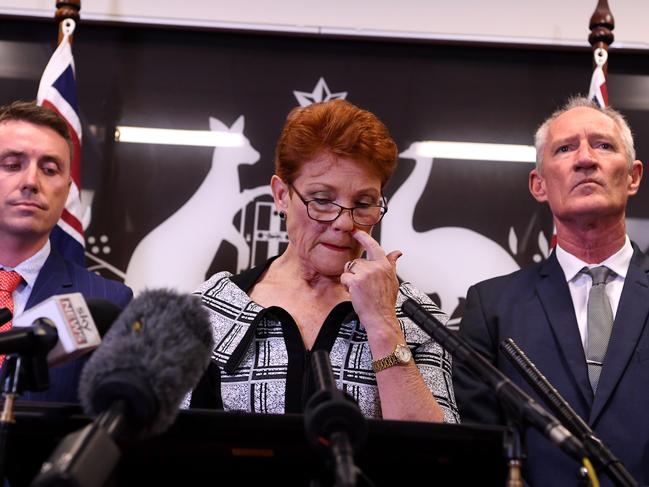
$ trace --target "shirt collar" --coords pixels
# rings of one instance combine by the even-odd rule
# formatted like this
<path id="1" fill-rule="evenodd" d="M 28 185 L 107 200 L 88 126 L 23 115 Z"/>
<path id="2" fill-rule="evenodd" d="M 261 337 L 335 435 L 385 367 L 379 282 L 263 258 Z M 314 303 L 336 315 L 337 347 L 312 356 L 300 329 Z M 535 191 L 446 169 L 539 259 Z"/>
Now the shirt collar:
<path id="1" fill-rule="evenodd" d="M 51 249 L 51 245 L 49 239 L 48 239 L 45 244 L 38 252 L 19 264 L 14 269 L 7 266 L 0 266 L 7 270 L 12 270 L 19 273 L 28 286 L 33 287 L 40 271 L 49 256 Z"/>
<path id="2" fill-rule="evenodd" d="M 568 282 L 574 279 L 584 267 L 592 268 L 600 265 L 604 265 L 613 271 L 618 276 L 625 278 L 633 255 L 633 248 L 627 234 L 623 247 L 615 253 L 600 263 L 596 264 L 588 264 L 561 248 L 559 244 L 556 245 L 556 256 Z"/>

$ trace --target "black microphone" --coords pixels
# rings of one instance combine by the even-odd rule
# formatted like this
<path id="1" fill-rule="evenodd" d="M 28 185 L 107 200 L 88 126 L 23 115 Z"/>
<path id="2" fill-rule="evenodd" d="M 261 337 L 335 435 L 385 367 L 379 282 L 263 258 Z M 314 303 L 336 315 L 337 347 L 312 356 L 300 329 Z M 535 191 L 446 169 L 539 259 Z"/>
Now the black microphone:
<path id="1" fill-rule="evenodd" d="M 616 485 L 624 487 L 636 487 L 638 484 L 624 466 L 622 462 L 610 451 L 542 373 L 518 346 L 512 338 L 500 342 L 500 348 L 504 355 L 515 367 L 520 374 L 535 391 L 552 411 L 558 416 L 571 432 L 580 438 L 590 458 L 594 460 L 596 466 L 602 469 Z"/>
<path id="2" fill-rule="evenodd" d="M 7 331 L 0 333 L 0 355 L 15 353 L 19 354 L 36 353 L 40 352 L 47 353 L 58 343 L 58 335 L 55 323 L 47 317 L 41 317 L 32 322 L 29 326 L 14 327 Z"/>
<path id="3" fill-rule="evenodd" d="M 449 330 L 436 318 L 421 305 L 411 299 L 407 299 L 402 305 L 402 311 L 451 354 L 463 360 L 468 367 L 487 384 L 492 388 L 501 402 L 509 407 L 511 411 L 536 429 L 562 450 L 580 463 L 586 454 L 584 447 L 581 442 L 564 427 L 554 416 L 549 413 L 517 386 L 490 362 L 477 352 L 461 337 L 457 336 Z"/>
<path id="4" fill-rule="evenodd" d="M 85 299 L 100 336 L 103 338 L 109 329 L 119 316 L 124 309 L 110 301 L 100 298 L 90 298 Z"/>
<path id="5" fill-rule="evenodd" d="M 356 467 L 354 463 L 354 449 L 362 445 L 366 439 L 367 431 L 366 421 L 359 408 L 352 398 L 346 396 L 337 388 L 328 353 L 322 349 L 313 352 L 311 363 L 316 387 L 316 391 L 306 404 L 304 420 L 306 435 L 314 447 L 321 449 L 328 446 L 334 463 L 336 486 L 345 487 L 352 487 L 356 485 Z"/>
<path id="6" fill-rule="evenodd" d="M 26 390 L 41 391 L 49 388 L 49 369 L 47 357 L 57 345 L 59 341 L 56 324 L 47 318 L 38 318 L 29 327 L 16 327 L 0 334 L 0 354 L 8 354 L 4 362 L 0 379 L 2 393 L 16 397 Z"/>
<path id="7" fill-rule="evenodd" d="M 180 295 L 168 290 L 144 291 L 127 307 L 111 327 L 100 346 L 86 364 L 81 376 L 79 394 L 84 409 L 88 415 L 98 415 L 95 421 L 80 431 L 67 436 L 42 467 L 32 486 L 71 485 L 103 485 L 119 459 L 120 452 L 116 442 L 126 438 L 140 438 L 164 432 L 174 421 L 183 398 L 197 383 L 209 362 L 214 345 L 209 319 L 198 298 L 190 295 Z"/>
<path id="8" fill-rule="evenodd" d="M 3 325 L 11 320 L 13 316 L 11 311 L 8 308 L 4 307 L 0 309 L 0 326 Z"/>

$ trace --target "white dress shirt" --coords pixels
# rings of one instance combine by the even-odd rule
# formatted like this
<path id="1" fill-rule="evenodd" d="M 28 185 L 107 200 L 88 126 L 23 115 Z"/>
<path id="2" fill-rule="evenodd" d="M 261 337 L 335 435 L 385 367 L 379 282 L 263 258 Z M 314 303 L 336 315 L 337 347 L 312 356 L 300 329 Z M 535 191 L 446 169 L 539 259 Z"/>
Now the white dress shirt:
<path id="1" fill-rule="evenodd" d="M 49 238 L 45 245 L 35 254 L 13 268 L 0 264 L 0 269 L 11 271 L 15 271 L 21 275 L 22 281 L 12 295 L 14 303 L 14 316 L 18 316 L 23 312 L 34 287 L 38 275 L 50 253 L 51 247 Z"/>
<path id="2" fill-rule="evenodd" d="M 587 326 L 587 307 L 588 295 L 592 286 L 592 280 L 590 276 L 581 272 L 584 267 L 592 268 L 604 265 L 613 271 L 616 275 L 608 278 L 606 285 L 606 292 L 615 318 L 624 283 L 634 250 L 627 235 L 622 248 L 617 252 L 602 262 L 595 264 L 588 264 L 563 249 L 557 243 L 556 250 L 556 256 L 564 273 L 569 287 L 584 350 L 586 350 L 588 337 Z"/>

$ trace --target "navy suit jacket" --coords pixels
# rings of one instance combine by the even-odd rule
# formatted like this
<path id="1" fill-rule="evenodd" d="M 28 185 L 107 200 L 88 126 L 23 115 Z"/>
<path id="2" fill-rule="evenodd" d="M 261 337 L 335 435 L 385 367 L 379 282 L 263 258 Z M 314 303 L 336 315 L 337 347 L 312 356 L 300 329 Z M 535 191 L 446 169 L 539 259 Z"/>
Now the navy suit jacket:
<path id="1" fill-rule="evenodd" d="M 540 403 L 544 404 L 498 349 L 500 341 L 511 337 L 601 439 L 622 461 L 640 484 L 649 484 L 649 294 L 649 258 L 634 246 L 634 254 L 626 277 L 596 395 L 591 391 L 584 352 L 569 289 L 563 271 L 554 254 L 538 265 L 480 283 L 469 289 L 459 333 L 518 385 Z M 525 462 L 525 472 L 531 486 L 574 486 L 578 464 L 537 433 L 528 429 L 525 440 L 528 456 Z M 492 392 L 473 376 L 462 361 L 456 360 L 454 364 L 454 386 L 462 421 L 469 422 L 506 424 L 504 415 Z M 603 474 L 599 477 L 603 485 L 613 485 Z"/>
<path id="2" fill-rule="evenodd" d="M 99 298 L 109 301 L 123 308 L 129 303 L 133 296 L 131 289 L 119 282 L 106 279 L 91 272 L 80 266 L 65 260 L 56 250 L 52 249 L 48 258 L 39 273 L 26 306 L 26 310 L 54 295 L 78 292 L 82 293 L 86 299 Z M 50 388 L 42 393 L 26 392 L 19 399 L 40 401 L 79 402 L 77 391 L 80 374 L 88 356 L 84 356 L 50 369 Z"/>

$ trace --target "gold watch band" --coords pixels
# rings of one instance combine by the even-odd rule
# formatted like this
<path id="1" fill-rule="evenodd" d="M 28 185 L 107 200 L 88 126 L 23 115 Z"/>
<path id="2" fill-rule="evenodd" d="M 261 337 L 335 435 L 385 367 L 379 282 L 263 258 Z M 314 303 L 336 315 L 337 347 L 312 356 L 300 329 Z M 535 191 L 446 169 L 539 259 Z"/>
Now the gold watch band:
<path id="1" fill-rule="evenodd" d="M 391 354 L 372 362 L 372 367 L 375 373 L 377 373 L 390 367 L 397 365 L 406 365 L 412 358 L 412 353 L 406 344 L 397 344 Z"/>
<path id="2" fill-rule="evenodd" d="M 372 367 L 375 373 L 396 365 L 398 363 L 397 359 L 393 353 L 387 356 L 372 362 Z"/>

